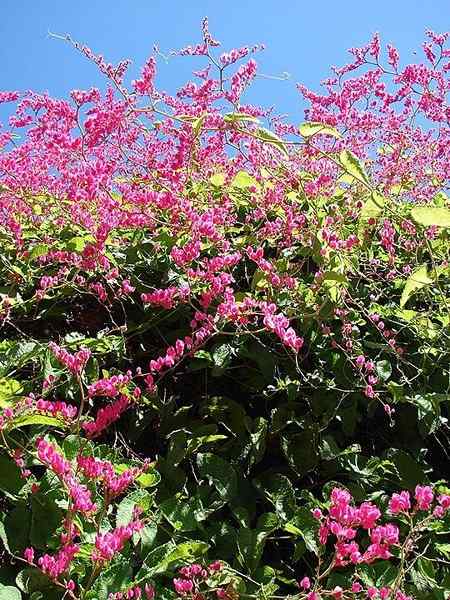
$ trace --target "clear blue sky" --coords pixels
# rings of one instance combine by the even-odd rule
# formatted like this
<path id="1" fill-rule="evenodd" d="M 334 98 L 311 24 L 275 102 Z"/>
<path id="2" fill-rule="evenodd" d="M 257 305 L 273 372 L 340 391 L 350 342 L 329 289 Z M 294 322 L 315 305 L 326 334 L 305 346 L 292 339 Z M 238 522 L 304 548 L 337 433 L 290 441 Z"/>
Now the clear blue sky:
<path id="1" fill-rule="evenodd" d="M 383 42 L 395 43 L 400 49 L 403 63 L 414 62 L 412 51 L 420 47 L 426 27 L 441 31 L 450 30 L 450 0 L 277 0 L 4 0 L 0 0 L 0 89 L 32 89 L 65 98 L 72 88 L 103 87 L 104 82 L 94 66 L 67 44 L 48 37 L 48 31 L 71 34 L 73 38 L 85 43 L 112 62 L 128 57 L 134 60 L 130 75 L 135 76 L 139 67 L 151 52 L 153 44 L 157 43 L 162 51 L 200 41 L 200 23 L 203 16 L 209 16 L 211 33 L 222 41 L 224 49 L 246 44 L 265 43 L 268 49 L 257 57 L 262 74 L 273 75 L 289 72 L 292 78 L 287 81 L 259 80 L 247 100 L 277 106 L 277 112 L 287 113 L 295 120 L 301 119 L 303 108 L 294 84 L 299 81 L 315 88 L 329 73 L 329 66 L 342 64 L 346 59 L 346 49 L 366 42 L 374 31 L 379 31 Z M 176 85 L 187 79 L 196 59 L 176 57 L 167 64 L 159 63 L 158 86 L 172 92 Z"/>

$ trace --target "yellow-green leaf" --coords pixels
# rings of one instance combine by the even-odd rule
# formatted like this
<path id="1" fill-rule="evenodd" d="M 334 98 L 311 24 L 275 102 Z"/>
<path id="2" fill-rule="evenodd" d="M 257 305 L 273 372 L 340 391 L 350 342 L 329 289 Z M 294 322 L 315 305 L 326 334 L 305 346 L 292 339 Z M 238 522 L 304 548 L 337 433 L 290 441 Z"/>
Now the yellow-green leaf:
<path id="1" fill-rule="evenodd" d="M 370 196 L 363 206 L 360 213 L 358 227 L 358 237 L 362 239 L 364 230 L 369 219 L 376 219 L 382 214 L 385 203 L 385 198 L 378 191 L 373 191 Z"/>
<path id="2" fill-rule="evenodd" d="M 225 181 L 225 175 L 221 173 L 213 174 L 210 178 L 210 182 L 213 186 L 218 187 L 224 186 L 223 185 Z"/>
<path id="3" fill-rule="evenodd" d="M 317 134 L 328 135 L 337 138 L 342 137 L 338 130 L 333 127 L 329 125 L 318 122 L 306 122 L 301 124 L 299 128 L 300 135 L 306 138 L 311 137 Z"/>
<path id="4" fill-rule="evenodd" d="M 234 178 L 232 182 L 232 186 L 243 189 L 247 188 L 251 186 L 257 185 L 257 181 L 250 175 L 245 171 L 239 171 Z"/>
<path id="5" fill-rule="evenodd" d="M 231 122 L 248 121 L 258 123 L 259 121 L 256 117 L 243 113 L 238 113 L 229 113 L 224 115 L 224 121 L 229 123 Z"/>
<path id="6" fill-rule="evenodd" d="M 5 407 L 9 406 L 14 399 L 18 399 L 19 395 L 22 391 L 22 385 L 19 381 L 6 377 L 2 377 L 0 380 L 0 407 Z"/>
<path id="7" fill-rule="evenodd" d="M 370 182 L 365 170 L 360 161 L 353 153 L 348 150 L 342 150 L 339 156 L 339 160 L 341 164 L 345 171 L 351 175 L 356 179 L 370 186 Z"/>
<path id="8" fill-rule="evenodd" d="M 282 139 L 269 130 L 263 128 L 259 128 L 256 132 L 259 138 L 269 143 L 274 145 L 286 155 L 288 154 L 286 147 Z"/>
<path id="9" fill-rule="evenodd" d="M 205 119 L 207 115 L 203 114 L 192 122 L 193 132 L 196 138 L 199 134 L 202 128 Z"/>
<path id="10" fill-rule="evenodd" d="M 412 295 L 427 285 L 433 283 L 433 279 L 429 277 L 426 265 L 422 265 L 414 271 L 409 277 L 406 282 L 401 298 L 400 303 L 400 307 L 404 307 Z"/>
<path id="11" fill-rule="evenodd" d="M 418 206 L 411 209 L 411 216 L 414 221 L 420 225 L 427 226 L 450 227 L 450 209 L 444 207 Z"/>
<path id="12" fill-rule="evenodd" d="M 67 423 L 62 420 L 52 416 L 40 414 L 29 414 L 27 415 L 23 415 L 15 418 L 8 427 L 10 430 L 19 429 L 19 428 L 31 425 L 46 425 L 58 428 L 67 428 Z"/>

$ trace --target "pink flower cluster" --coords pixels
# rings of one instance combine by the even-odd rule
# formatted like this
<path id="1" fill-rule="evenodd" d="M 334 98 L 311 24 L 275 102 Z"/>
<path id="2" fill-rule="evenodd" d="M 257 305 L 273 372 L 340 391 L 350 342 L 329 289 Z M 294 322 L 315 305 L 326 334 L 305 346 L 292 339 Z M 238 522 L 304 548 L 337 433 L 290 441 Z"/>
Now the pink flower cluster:
<path id="1" fill-rule="evenodd" d="M 41 571 L 47 575 L 52 579 L 56 580 L 64 573 L 68 570 L 73 559 L 80 549 L 77 544 L 69 543 L 61 547 L 57 554 L 53 555 L 45 554 L 37 560 L 37 564 Z M 25 548 L 24 555 L 25 560 L 31 564 L 34 564 L 35 553 L 33 548 Z"/>
<path id="2" fill-rule="evenodd" d="M 42 438 L 38 438 L 36 442 L 37 452 L 39 460 L 53 471 L 65 485 L 71 498 L 73 510 L 84 513 L 92 513 L 97 509 L 96 504 L 92 501 L 90 492 L 87 487 L 81 484 L 76 478 L 72 470 L 71 464 L 62 456 L 58 453 L 53 445 L 47 442 Z"/>
<path id="3" fill-rule="evenodd" d="M 48 401 L 41 398 L 36 401 L 35 407 L 36 406 L 37 411 L 61 418 L 64 420 L 73 420 L 76 416 L 78 411 L 76 407 L 68 404 L 62 401 Z"/>
<path id="4" fill-rule="evenodd" d="M 218 572 L 222 569 L 222 565 L 220 561 L 216 561 L 205 567 L 199 564 L 194 564 L 180 568 L 179 573 L 180 577 L 172 579 L 175 591 L 177 594 L 183 596 L 192 594 L 193 592 L 197 592 L 201 581 Z M 219 592 L 218 597 L 220 598 Z"/>
<path id="5" fill-rule="evenodd" d="M 289 319 L 281 313 L 276 313 L 277 308 L 275 304 L 271 303 L 261 303 L 261 307 L 263 312 L 263 324 L 268 330 L 274 332 L 279 337 L 283 344 L 297 352 L 302 348 L 304 341 L 301 337 L 298 336 L 293 328 L 289 326 Z"/>
<path id="6" fill-rule="evenodd" d="M 185 336 L 183 340 L 178 339 L 173 346 L 168 347 L 165 355 L 156 359 L 152 359 L 149 364 L 149 371 L 154 374 L 159 373 L 174 366 L 177 361 L 181 360 L 186 352 L 190 353 L 204 344 L 206 340 L 210 337 L 214 330 L 214 325 L 210 316 L 197 310 L 195 317 L 191 322 L 192 329 L 198 327 L 191 336 Z M 153 378 L 147 378 L 147 384 L 151 387 L 153 384 Z M 204 322 L 199 328 L 199 322 Z"/>
<path id="7" fill-rule="evenodd" d="M 170 255 L 173 260 L 177 266 L 181 267 L 191 263 L 200 256 L 201 243 L 197 240 L 192 240 L 185 245 L 181 248 L 176 246 L 172 249 Z"/>
<path id="8" fill-rule="evenodd" d="M 327 516 L 318 507 L 311 512 L 319 522 L 319 540 L 322 545 L 326 544 L 330 535 L 335 536 L 334 553 L 331 565 L 335 568 L 364 563 L 369 564 L 378 559 L 387 560 L 392 556 L 390 549 L 400 544 L 398 525 L 391 523 L 380 524 L 381 512 L 372 502 L 363 502 L 358 506 L 353 503 L 351 494 L 346 490 L 339 488 L 334 488 L 331 493 L 331 501 Z M 421 531 L 430 520 L 442 517 L 450 507 L 450 496 L 442 494 L 436 498 L 431 487 L 417 485 L 415 491 L 415 504 L 412 509 L 410 493 L 406 491 L 392 494 L 389 503 L 389 512 L 393 515 L 406 513 L 413 517 L 417 516 L 417 529 Z M 378 596 L 383 600 L 391 597 L 392 590 L 386 587 L 379 590 L 373 587 L 366 590 L 369 599 Z M 300 588 L 306 591 L 313 585 L 308 577 L 304 577 L 299 583 Z M 351 591 L 357 593 L 364 589 L 358 581 L 352 584 Z M 336 588 L 329 593 L 335 598 L 342 598 L 342 589 Z M 369 543 L 364 550 L 357 539 L 363 539 L 368 535 Z M 396 600 L 408 600 L 400 590 L 396 596 Z M 307 599 L 316 598 L 315 592 L 310 592 Z"/>
<path id="9" fill-rule="evenodd" d="M 118 396 L 122 388 L 126 386 L 131 380 L 131 373 L 130 371 L 125 374 L 115 375 L 110 377 L 101 379 L 88 386 L 88 393 L 89 397 L 101 396 L 110 397 L 112 398 Z"/>
<path id="10" fill-rule="evenodd" d="M 175 304 L 175 297 L 181 302 L 186 302 L 189 297 L 190 291 L 189 286 L 181 286 L 179 287 L 171 286 L 164 289 L 158 289 L 153 292 L 141 294 L 141 300 L 145 303 L 160 306 L 166 309 L 171 309 Z"/>
<path id="11" fill-rule="evenodd" d="M 92 438 L 96 437 L 99 435 L 113 423 L 118 420 L 122 413 L 126 411 L 130 404 L 130 400 L 126 395 L 121 394 L 118 399 L 111 404 L 99 409 L 94 420 L 95 421 L 86 421 L 81 425 L 86 433 L 87 437 Z"/>
<path id="12" fill-rule="evenodd" d="M 92 561 L 106 562 L 111 560 L 116 554 L 122 550 L 126 542 L 131 538 L 133 534 L 141 531 L 143 524 L 139 519 L 135 519 L 125 526 L 121 526 L 111 531 L 104 533 L 97 533 L 95 540 L 95 547 L 92 553 Z"/>
<path id="13" fill-rule="evenodd" d="M 147 583 L 143 588 L 139 586 L 134 586 L 128 589 L 127 591 L 112 593 L 108 596 L 108 600 L 123 600 L 144 598 L 144 597 L 148 600 L 152 600 L 155 596 L 155 591 L 152 585 Z"/>
<path id="14" fill-rule="evenodd" d="M 50 342 L 49 347 L 52 352 L 59 361 L 71 371 L 74 375 L 79 376 L 83 370 L 91 355 L 90 349 L 82 349 L 74 354 L 70 354 L 67 350 L 63 349 L 54 342 Z"/>
<path id="15" fill-rule="evenodd" d="M 429 511 L 436 500 L 432 513 L 434 517 L 439 518 L 443 517 L 446 511 L 450 510 L 450 495 L 441 494 L 435 498 L 432 488 L 428 486 L 417 485 L 415 489 L 414 500 L 415 498 L 415 504 L 412 508 L 410 492 L 406 491 L 402 491 L 399 493 L 394 493 L 391 498 L 389 504 L 389 509 L 392 514 L 396 515 L 402 513 L 410 513 L 411 509 L 415 512 L 420 511 Z"/>
<path id="16" fill-rule="evenodd" d="M 91 456 L 85 456 L 79 455 L 77 458 L 77 464 L 85 476 L 91 479 L 97 479 L 101 480 L 105 488 L 109 500 L 123 493 L 135 480 L 140 475 L 148 468 L 146 463 L 143 468 L 134 467 L 127 469 L 121 474 L 117 474 L 112 464 L 108 461 L 103 461 Z"/>
<path id="17" fill-rule="evenodd" d="M 321 544 L 325 544 L 330 534 L 336 536 L 334 562 L 335 566 L 344 566 L 348 564 L 371 563 L 377 558 L 387 559 L 391 556 L 390 547 L 399 543 L 399 528 L 394 524 L 379 525 L 378 521 L 381 516 L 380 510 L 373 504 L 369 502 L 364 502 L 359 506 L 351 505 L 352 497 L 348 491 L 338 488 L 333 488 L 331 495 L 331 503 L 328 516 L 324 518 L 320 511 L 313 514 L 320 520 L 319 540 Z M 359 529 L 369 531 L 370 545 L 363 551 L 355 540 Z"/>

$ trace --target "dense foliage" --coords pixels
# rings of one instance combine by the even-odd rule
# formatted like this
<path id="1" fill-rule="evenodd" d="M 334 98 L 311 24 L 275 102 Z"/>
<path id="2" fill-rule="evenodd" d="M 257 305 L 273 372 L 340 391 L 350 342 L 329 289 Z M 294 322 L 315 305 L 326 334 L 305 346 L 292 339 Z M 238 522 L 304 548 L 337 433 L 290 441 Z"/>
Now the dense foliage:
<path id="1" fill-rule="evenodd" d="M 397 51 L 389 45 L 384 57 L 377 35 L 366 47 L 351 50 L 354 60 L 325 81 L 322 95 L 298 86 L 309 104 L 305 123 L 292 125 L 265 109 L 244 103 L 243 94 L 258 72 L 252 55 L 262 47 L 245 47 L 220 54 L 204 20 L 202 43 L 173 53 L 194 56 L 201 69 L 173 97 L 156 89 L 156 59 L 150 57 L 139 80 L 124 84 L 128 62 L 113 66 L 67 37 L 110 81 L 106 90 L 73 91 L 69 102 L 34 93 L 1 92 L 0 101 L 15 103 L 8 127 L 0 132 L 0 380 L 1 600 L 157 598 L 284 598 L 446 598 L 450 592 L 450 491 L 448 487 L 450 371 L 450 207 L 447 194 L 450 165 L 449 49 L 444 48 L 448 36 L 428 32 L 424 63 L 401 66 Z"/>

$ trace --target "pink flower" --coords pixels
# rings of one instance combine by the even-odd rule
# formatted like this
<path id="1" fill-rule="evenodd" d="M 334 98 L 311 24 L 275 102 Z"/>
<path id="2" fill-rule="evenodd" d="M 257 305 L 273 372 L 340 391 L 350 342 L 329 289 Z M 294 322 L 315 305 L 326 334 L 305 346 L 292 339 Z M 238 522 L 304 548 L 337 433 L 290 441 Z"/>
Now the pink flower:
<path id="1" fill-rule="evenodd" d="M 180 579 L 182 578 L 176 579 L 176 577 L 173 581 L 174 587 L 177 594 L 181 595 L 185 595 L 189 593 L 193 590 L 193 583 L 191 580 L 185 579 Z"/>
<path id="2" fill-rule="evenodd" d="M 38 565 L 40 569 L 52 579 L 57 579 L 62 574 L 67 571 L 74 557 L 79 551 L 79 546 L 75 544 L 69 543 L 61 548 L 56 555 L 52 556 L 47 554 L 38 559 Z"/>
<path id="3" fill-rule="evenodd" d="M 417 504 L 418 510 L 429 510 L 434 499 L 434 495 L 431 486 L 423 486 L 417 485 L 415 489 L 415 497 Z"/>
<path id="4" fill-rule="evenodd" d="M 299 582 L 299 586 L 303 589 L 306 590 L 310 589 L 311 585 L 310 579 L 306 576 Z"/>
<path id="5" fill-rule="evenodd" d="M 29 547 L 24 550 L 24 556 L 25 560 L 31 564 L 34 562 L 34 549 L 30 547 Z"/>
<path id="6" fill-rule="evenodd" d="M 319 508 L 316 508 L 312 510 L 312 514 L 315 519 L 319 520 L 323 517 L 323 513 L 322 512 Z"/>
<path id="7" fill-rule="evenodd" d="M 403 491 L 398 494 L 394 492 L 389 502 L 389 509 L 392 514 L 397 514 L 403 512 L 407 512 L 411 508 L 410 499 L 410 495 L 408 491 Z"/>
<path id="8" fill-rule="evenodd" d="M 128 408 L 130 401 L 127 396 L 121 395 L 114 403 L 103 408 L 98 411 L 94 422 L 84 422 L 82 426 L 89 438 L 93 438 L 99 435 L 108 427 L 119 418 L 124 411 Z"/>
<path id="9" fill-rule="evenodd" d="M 359 355 L 355 360 L 357 366 L 360 368 L 364 367 L 365 363 L 365 358 L 363 355 Z"/>
<path id="10" fill-rule="evenodd" d="M 376 526 L 376 521 L 380 518 L 381 514 L 380 510 L 376 506 L 369 502 L 365 502 L 360 505 L 358 512 L 361 525 L 364 529 L 372 529 Z"/>
<path id="11" fill-rule="evenodd" d="M 353 582 L 351 587 L 351 591 L 355 593 L 361 592 L 363 588 L 362 585 L 358 582 Z"/>
<path id="12" fill-rule="evenodd" d="M 95 540 L 95 547 L 92 553 L 92 560 L 101 562 L 110 561 L 124 546 L 128 539 L 130 539 L 133 534 L 141 530 L 143 526 L 139 520 L 129 522 L 127 526 L 120 526 L 113 530 L 105 533 L 97 533 Z"/>
<path id="13" fill-rule="evenodd" d="M 49 347 L 52 352 L 60 362 L 66 366 L 74 375 L 80 375 L 91 355 L 90 350 L 84 348 L 80 350 L 75 354 L 70 354 L 70 353 L 53 342 L 50 342 Z"/>
<path id="14" fill-rule="evenodd" d="M 446 510 L 450 508 L 450 495 L 447 495 L 443 494 L 438 497 L 438 501 L 441 506 Z"/>
<path id="15" fill-rule="evenodd" d="M 372 385 L 367 385 L 364 391 L 365 396 L 369 398 L 373 398 L 375 397 L 375 393 L 373 388 Z"/>

